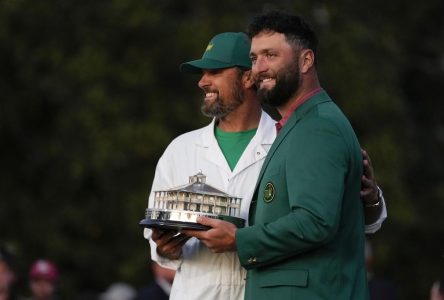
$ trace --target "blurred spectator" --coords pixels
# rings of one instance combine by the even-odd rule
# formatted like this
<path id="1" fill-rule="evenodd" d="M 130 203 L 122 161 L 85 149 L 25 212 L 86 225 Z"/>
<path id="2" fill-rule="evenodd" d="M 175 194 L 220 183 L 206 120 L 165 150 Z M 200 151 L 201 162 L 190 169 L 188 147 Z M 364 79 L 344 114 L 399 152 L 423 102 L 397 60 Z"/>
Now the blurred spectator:
<path id="1" fill-rule="evenodd" d="M 119 282 L 111 284 L 105 292 L 99 296 L 99 300 L 134 300 L 135 296 L 136 296 L 136 292 L 134 288 L 127 284 L 122 282 Z"/>
<path id="2" fill-rule="evenodd" d="M 53 262 L 48 260 L 43 259 L 39 259 L 33 263 L 29 271 L 29 282 L 30 286 L 31 296 L 30 300 L 54 300 L 58 299 L 56 296 L 56 290 L 57 284 L 59 277 L 59 273 L 57 268 Z"/>
<path id="3" fill-rule="evenodd" d="M 164 268 L 160 266 L 156 263 L 152 261 L 152 268 L 154 276 L 154 280 L 151 284 L 144 288 L 140 290 L 136 299 L 137 300 L 168 300 L 170 293 L 175 274 L 175 271 L 170 269 Z"/>
<path id="4" fill-rule="evenodd" d="M 14 292 L 14 285 L 16 277 L 15 275 L 12 254 L 8 252 L 6 248 L 0 245 L 0 300 L 14 300 L 18 299 Z"/>
<path id="5" fill-rule="evenodd" d="M 439 280 L 433 283 L 430 293 L 430 300 L 444 300 L 444 280 Z"/>
<path id="6" fill-rule="evenodd" d="M 373 271 L 373 251 L 370 242 L 366 239 L 365 248 L 365 256 L 366 262 L 368 283 L 370 296 L 369 300 L 398 300 L 399 298 L 397 289 L 394 283 L 389 280 L 384 278 L 380 278 L 375 275 Z"/>

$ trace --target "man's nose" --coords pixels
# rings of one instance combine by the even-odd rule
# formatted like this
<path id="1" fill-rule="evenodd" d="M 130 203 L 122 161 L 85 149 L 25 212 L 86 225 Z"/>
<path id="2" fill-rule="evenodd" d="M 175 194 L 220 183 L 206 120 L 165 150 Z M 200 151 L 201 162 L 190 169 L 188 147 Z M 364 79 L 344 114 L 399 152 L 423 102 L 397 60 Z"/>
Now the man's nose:
<path id="1" fill-rule="evenodd" d="M 253 73 L 255 73 L 257 74 L 268 70 L 268 65 L 266 61 L 263 57 L 258 57 L 252 67 Z"/>
<path id="2" fill-rule="evenodd" d="M 199 81 L 198 80 L 198 85 L 201 89 L 206 86 L 208 86 L 210 81 L 209 82 L 209 77 L 207 73 L 205 72 L 203 72 L 201 77 Z"/>

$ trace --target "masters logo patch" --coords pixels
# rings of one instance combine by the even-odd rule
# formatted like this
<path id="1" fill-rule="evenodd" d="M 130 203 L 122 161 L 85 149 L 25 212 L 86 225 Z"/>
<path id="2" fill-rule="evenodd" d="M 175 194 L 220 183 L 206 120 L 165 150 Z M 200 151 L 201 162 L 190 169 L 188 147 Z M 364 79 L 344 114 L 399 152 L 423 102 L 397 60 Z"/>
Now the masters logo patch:
<path id="1" fill-rule="evenodd" d="M 275 195 L 276 192 L 275 187 L 272 182 L 268 182 L 265 187 L 264 194 L 264 200 L 266 203 L 270 203 L 274 199 Z"/>

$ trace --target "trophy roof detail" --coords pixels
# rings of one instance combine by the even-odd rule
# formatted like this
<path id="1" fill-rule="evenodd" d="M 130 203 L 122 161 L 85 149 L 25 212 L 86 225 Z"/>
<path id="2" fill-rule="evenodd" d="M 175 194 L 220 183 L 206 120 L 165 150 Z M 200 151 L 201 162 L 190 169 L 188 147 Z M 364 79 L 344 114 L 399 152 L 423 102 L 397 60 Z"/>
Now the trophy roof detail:
<path id="1" fill-rule="evenodd" d="M 165 190 L 163 191 L 168 192 L 176 192 L 174 191 L 181 192 L 179 191 L 206 195 L 210 195 L 224 197 L 234 197 L 236 196 L 231 196 L 222 191 L 221 191 L 210 185 L 206 183 L 206 175 L 200 172 L 195 175 L 189 177 L 189 183 L 184 185 L 183 185 Z M 160 191 L 154 191 L 157 192 L 162 192 Z"/>

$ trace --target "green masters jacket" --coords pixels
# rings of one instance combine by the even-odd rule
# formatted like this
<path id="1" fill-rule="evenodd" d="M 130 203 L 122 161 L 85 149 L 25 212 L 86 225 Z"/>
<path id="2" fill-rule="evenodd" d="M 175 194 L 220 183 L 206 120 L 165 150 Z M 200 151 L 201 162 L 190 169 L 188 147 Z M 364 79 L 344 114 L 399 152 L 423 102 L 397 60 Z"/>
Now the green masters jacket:
<path id="1" fill-rule="evenodd" d="M 360 199 L 360 183 L 362 172 L 362 157 L 359 143 L 349 122 L 340 110 L 331 100 L 325 91 L 321 91 L 303 104 L 292 114 L 279 133 L 268 154 L 260 173 L 250 209 L 250 227 L 239 229 L 236 234 L 237 250 L 241 264 L 248 270 L 245 299 L 251 300 L 290 299 L 306 300 L 325 299 L 348 299 L 353 300 L 368 299 L 366 272 L 364 262 L 364 220 L 362 203 Z"/>

